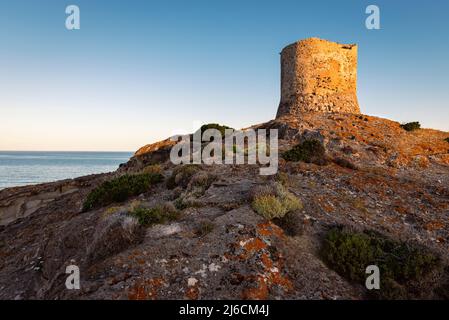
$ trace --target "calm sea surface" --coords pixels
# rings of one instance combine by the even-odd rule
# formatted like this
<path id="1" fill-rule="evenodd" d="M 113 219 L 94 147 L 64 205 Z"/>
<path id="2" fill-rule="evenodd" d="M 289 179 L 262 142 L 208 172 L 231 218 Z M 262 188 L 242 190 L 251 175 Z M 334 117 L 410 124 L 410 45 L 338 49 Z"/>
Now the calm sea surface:
<path id="1" fill-rule="evenodd" d="M 91 174 L 108 172 L 116 170 L 121 163 L 127 162 L 132 155 L 130 152 L 16 152 L 0 151 L 0 189 L 10 187 L 49 182 Z"/>

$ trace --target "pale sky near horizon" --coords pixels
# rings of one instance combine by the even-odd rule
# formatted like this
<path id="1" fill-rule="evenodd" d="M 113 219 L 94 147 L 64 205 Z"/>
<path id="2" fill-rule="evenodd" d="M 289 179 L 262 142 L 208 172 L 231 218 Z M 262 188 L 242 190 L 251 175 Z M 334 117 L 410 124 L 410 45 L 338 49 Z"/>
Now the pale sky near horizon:
<path id="1" fill-rule="evenodd" d="M 286 45 L 303 38 L 318 37 L 343 43 L 359 44 L 358 95 L 362 112 L 402 122 L 419 121 L 423 126 L 449 131 L 449 0 L 341 1 L 179 0 L 162 1 L 140 0 L 121 1 L 117 0 L 0 0 L 0 150 L 134 151 L 143 145 L 168 137 L 177 129 L 193 131 L 193 123 L 217 122 L 239 128 L 273 119 L 279 102 L 280 80 L 279 52 Z M 70 31 L 65 28 L 65 7 L 71 4 L 79 5 L 81 12 L 81 29 Z M 365 25 L 365 9 L 370 3 L 380 6 L 381 30 L 366 30 Z"/>

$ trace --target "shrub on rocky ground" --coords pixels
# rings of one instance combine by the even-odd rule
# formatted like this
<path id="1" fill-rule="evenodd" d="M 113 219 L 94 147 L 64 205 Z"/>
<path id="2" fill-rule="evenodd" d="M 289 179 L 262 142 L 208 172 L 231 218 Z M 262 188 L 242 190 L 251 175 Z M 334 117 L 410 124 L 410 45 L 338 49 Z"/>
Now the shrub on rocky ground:
<path id="1" fill-rule="evenodd" d="M 326 263 L 337 272 L 350 280 L 358 282 L 364 285 L 367 276 L 365 272 L 368 265 L 377 265 L 380 270 L 380 290 L 369 291 L 374 297 L 384 299 L 413 298 L 416 293 L 416 288 L 429 290 L 430 295 L 434 284 L 427 283 L 428 278 L 441 268 L 440 258 L 427 249 L 407 243 L 392 240 L 378 233 L 370 231 L 358 232 L 340 227 L 335 227 L 328 232 L 321 248 L 321 254 Z"/>
<path id="2" fill-rule="evenodd" d="M 282 218 L 288 213 L 302 208 L 302 204 L 300 200 L 279 183 L 277 183 L 272 186 L 261 186 L 252 191 L 252 206 L 254 210 L 265 218 L 269 220 L 276 218 Z"/>
<path id="3" fill-rule="evenodd" d="M 303 221 L 297 211 L 291 211 L 293 212 L 289 212 L 282 217 L 273 219 L 273 222 L 277 225 L 282 228 L 287 235 L 292 237 L 301 235 L 302 234 L 304 229 L 304 225 Z"/>
<path id="4" fill-rule="evenodd" d="M 320 165 L 325 165 L 327 162 L 325 149 L 322 143 L 318 140 L 306 140 L 299 144 L 295 146 L 291 149 L 283 153 L 282 156 L 285 160 L 290 161 L 295 161 L 293 162 L 302 161 L 308 163 L 314 163 Z"/>
<path id="5" fill-rule="evenodd" d="M 407 131 L 413 131 L 419 129 L 421 127 L 419 122 L 411 122 L 403 124 L 399 125 L 402 126 L 400 127 Z"/>
<path id="6" fill-rule="evenodd" d="M 128 214 L 132 215 L 131 216 L 136 218 L 140 225 L 147 227 L 156 224 L 162 224 L 168 222 L 173 221 L 178 219 L 180 215 L 174 206 L 165 204 L 167 205 L 159 205 L 151 208 L 139 207 L 136 208 Z"/>
<path id="7" fill-rule="evenodd" d="M 288 174 L 284 172 L 279 171 L 275 176 L 275 180 L 279 183 L 286 187 L 288 187 L 290 184 L 290 179 Z"/>
<path id="8" fill-rule="evenodd" d="M 189 183 L 193 175 L 194 175 L 201 170 L 200 165 L 188 164 L 186 165 L 182 165 L 175 167 L 170 177 L 168 178 L 167 183 L 167 188 L 169 189 L 173 189 L 178 186 L 185 188 Z"/>
<path id="9" fill-rule="evenodd" d="M 100 260 L 124 250 L 131 245 L 139 243 L 143 238 L 143 231 L 140 227 L 138 221 L 133 217 L 121 214 L 112 214 L 99 221 L 98 225 L 97 225 L 94 237 L 88 247 L 87 254 L 88 261 L 93 262 Z"/>
<path id="10" fill-rule="evenodd" d="M 189 184 L 189 188 L 197 188 L 201 189 L 202 192 L 206 191 L 217 178 L 215 175 L 209 173 L 204 171 L 200 171 L 193 175 L 190 180 Z"/>
<path id="11" fill-rule="evenodd" d="M 163 170 L 161 165 L 159 164 L 152 164 L 154 165 L 149 165 L 145 167 L 142 171 L 142 173 L 155 174 L 162 174 L 162 172 Z"/>
<path id="12" fill-rule="evenodd" d="M 211 221 L 203 220 L 205 221 L 200 221 L 200 222 L 197 226 L 195 232 L 196 235 L 200 237 L 204 236 L 212 232 L 215 227 L 215 226 Z"/>
<path id="13" fill-rule="evenodd" d="M 443 140 L 445 140 L 445 141 L 449 143 L 449 137 Z"/>
<path id="14" fill-rule="evenodd" d="M 339 157 L 335 157 L 333 160 L 333 162 L 339 166 L 344 168 L 348 168 L 353 170 L 357 170 L 358 168 L 356 165 L 349 160 L 345 158 Z"/>
<path id="15" fill-rule="evenodd" d="M 142 174 L 130 175 L 129 174 L 118 177 L 108 181 L 106 181 L 89 193 L 83 205 L 83 212 L 108 205 L 115 202 L 122 202 L 133 196 L 136 196 L 145 192 L 148 191 L 151 186 L 162 181 L 163 177 L 162 175 L 153 173 L 146 173 Z"/>
<path id="16" fill-rule="evenodd" d="M 200 129 L 202 135 L 206 130 L 211 129 L 215 129 L 221 132 L 222 137 L 225 137 L 225 130 L 228 129 L 234 129 L 225 125 L 221 125 L 216 123 L 210 123 L 208 124 L 202 125 Z"/>

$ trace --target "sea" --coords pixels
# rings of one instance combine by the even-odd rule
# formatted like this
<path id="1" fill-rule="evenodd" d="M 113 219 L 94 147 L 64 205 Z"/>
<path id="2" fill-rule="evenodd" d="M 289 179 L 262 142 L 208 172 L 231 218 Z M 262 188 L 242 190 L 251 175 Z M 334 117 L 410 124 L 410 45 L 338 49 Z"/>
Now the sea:
<path id="1" fill-rule="evenodd" d="M 92 174 L 115 171 L 121 163 L 127 162 L 133 154 L 132 152 L 44 152 L 34 151 L 30 152 L 26 151 L 0 151 L 0 190 L 5 188 L 50 182 Z"/>

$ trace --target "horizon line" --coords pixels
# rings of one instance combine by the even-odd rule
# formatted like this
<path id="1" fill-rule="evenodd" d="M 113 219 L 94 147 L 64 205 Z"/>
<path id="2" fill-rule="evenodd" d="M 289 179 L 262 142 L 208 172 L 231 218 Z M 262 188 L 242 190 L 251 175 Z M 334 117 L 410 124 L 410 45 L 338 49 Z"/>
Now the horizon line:
<path id="1" fill-rule="evenodd" d="M 0 152 L 68 152 L 92 152 L 101 153 L 99 152 L 108 153 L 116 152 L 125 153 L 135 153 L 136 151 L 116 150 L 101 150 L 97 151 L 93 150 L 0 150 Z"/>

